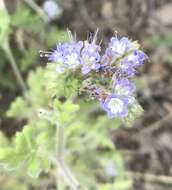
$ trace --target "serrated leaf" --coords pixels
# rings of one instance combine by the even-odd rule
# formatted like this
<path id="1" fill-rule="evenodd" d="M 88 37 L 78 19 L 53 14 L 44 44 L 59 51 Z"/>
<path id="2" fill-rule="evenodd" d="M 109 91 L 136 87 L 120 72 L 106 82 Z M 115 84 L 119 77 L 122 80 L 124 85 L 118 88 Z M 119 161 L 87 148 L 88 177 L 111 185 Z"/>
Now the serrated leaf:
<path id="1" fill-rule="evenodd" d="M 40 163 L 40 159 L 39 161 L 38 158 L 36 154 L 31 154 L 30 158 L 27 165 L 28 165 L 27 170 L 29 171 L 27 171 L 29 176 L 34 177 L 32 178 L 37 178 L 39 175 L 41 171 Z"/>
<path id="2" fill-rule="evenodd" d="M 42 29 L 43 23 L 37 14 L 32 13 L 31 10 L 24 7 L 18 7 L 14 14 L 11 17 L 11 22 L 13 26 L 22 28 L 23 29 L 30 32 L 36 33 L 40 31 Z"/>
<path id="3" fill-rule="evenodd" d="M 40 145 L 45 143 L 49 138 L 49 134 L 48 131 L 44 131 L 42 132 L 37 136 L 36 140 L 37 144 L 41 144 Z"/>
<path id="4" fill-rule="evenodd" d="M 15 149 L 11 148 L 1 148 L 0 151 L 0 165 L 2 165 L 4 169 L 9 170 L 9 171 L 12 170 L 17 169 L 23 161 L 23 160 L 25 156 L 22 154 L 16 153 Z"/>
<path id="5" fill-rule="evenodd" d="M 50 160 L 48 156 L 49 155 L 44 155 L 42 158 L 41 162 L 41 166 L 44 171 L 48 172 L 50 168 L 51 164 Z"/>
<path id="6" fill-rule="evenodd" d="M 19 152 L 26 152 L 26 153 L 34 151 L 34 146 L 35 146 L 33 142 L 33 131 L 32 127 L 26 126 L 25 126 L 22 132 L 17 132 L 15 140 L 16 144 L 16 151 Z"/>
<path id="7" fill-rule="evenodd" d="M 16 100 L 12 102 L 10 106 L 10 108 L 7 112 L 7 116 L 10 117 L 24 118 L 28 118 L 27 117 L 29 113 L 28 105 L 27 104 L 22 97 L 18 97 L 15 99 Z"/>
<path id="8" fill-rule="evenodd" d="M 73 113 L 79 110 L 79 105 L 72 103 L 72 101 L 66 101 L 63 106 L 63 110 L 66 112 L 71 113 Z"/>
<path id="9" fill-rule="evenodd" d="M 28 77 L 27 82 L 28 85 L 30 90 L 29 89 L 30 93 L 29 92 L 30 96 L 31 101 L 32 99 L 32 104 L 34 104 L 36 106 L 43 106 L 48 104 L 49 97 L 47 93 L 46 92 L 45 88 L 46 80 L 44 74 L 45 76 L 45 70 L 39 67 L 34 72 L 30 72 Z"/>

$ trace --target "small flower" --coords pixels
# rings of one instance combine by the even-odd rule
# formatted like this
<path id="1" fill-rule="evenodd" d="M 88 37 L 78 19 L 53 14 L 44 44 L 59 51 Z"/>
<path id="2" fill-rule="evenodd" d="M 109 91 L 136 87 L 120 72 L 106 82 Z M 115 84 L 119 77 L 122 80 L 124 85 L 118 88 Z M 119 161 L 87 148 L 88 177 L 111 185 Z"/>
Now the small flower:
<path id="1" fill-rule="evenodd" d="M 79 65 L 81 64 L 80 59 L 77 53 L 75 52 L 72 53 L 66 56 L 65 60 L 64 61 L 64 65 L 65 63 L 68 67 L 69 65 L 69 68 L 75 68 Z"/>
<path id="2" fill-rule="evenodd" d="M 114 163 L 111 161 L 110 160 L 105 169 L 105 171 L 107 176 L 109 177 L 113 177 L 117 176 L 118 173 L 116 168 L 115 167 Z"/>
<path id="3" fill-rule="evenodd" d="M 59 16 L 60 15 L 62 11 L 59 6 L 55 1 L 51 0 L 48 0 L 44 2 L 43 7 L 44 10 L 47 14 L 50 20 L 52 20 Z"/>
<path id="4" fill-rule="evenodd" d="M 114 95 L 116 94 L 112 94 L 108 96 L 105 100 L 101 100 L 101 104 L 103 108 L 107 113 L 110 118 L 119 117 L 126 117 L 128 113 L 127 110 L 128 100 L 125 98 Z"/>
<path id="5" fill-rule="evenodd" d="M 101 57 L 99 53 L 101 49 L 99 45 L 96 45 L 96 44 L 92 42 L 93 43 L 88 43 L 88 41 L 85 41 L 83 51 L 82 49 L 81 55 L 83 67 L 82 68 L 82 72 L 83 74 L 87 74 L 92 70 L 97 70 L 101 67 L 100 66 L 99 62 Z"/>
<path id="6" fill-rule="evenodd" d="M 133 52 L 126 56 L 121 60 L 117 63 L 117 67 L 120 71 L 121 72 L 127 74 L 128 77 L 132 77 L 134 76 L 136 72 L 136 68 L 144 63 L 144 60 L 148 58 L 147 57 L 146 54 L 139 50 L 134 50 Z"/>
<path id="7" fill-rule="evenodd" d="M 110 64 L 112 60 L 112 58 L 105 53 L 101 58 L 101 65 L 102 67 L 110 65 Z"/>
<path id="8" fill-rule="evenodd" d="M 142 65 L 144 61 L 147 57 L 145 53 L 140 50 L 136 50 L 132 52 L 132 53 L 125 57 L 125 61 L 131 63 L 132 63 L 133 66 L 138 66 Z"/>
<path id="9" fill-rule="evenodd" d="M 83 46 L 83 42 L 79 41 L 80 42 L 73 42 L 56 45 L 58 46 L 56 48 L 49 56 L 48 58 L 50 62 L 51 61 L 58 63 L 64 64 L 64 66 L 65 66 L 72 69 L 76 68 L 77 66 L 81 64 L 80 52 Z"/>
<path id="10" fill-rule="evenodd" d="M 134 92 L 135 88 L 134 84 L 133 84 L 127 79 L 123 79 L 125 78 L 117 80 L 116 80 L 114 84 L 114 91 L 116 95 L 123 96 L 127 96 L 125 97 L 129 96 Z"/>
<path id="11" fill-rule="evenodd" d="M 132 44 L 128 38 L 124 37 L 120 39 L 119 39 L 116 37 L 112 37 L 110 40 L 110 41 L 108 45 L 108 49 L 107 47 L 106 53 L 110 56 L 114 58 L 117 58 L 124 55 L 132 46 Z"/>

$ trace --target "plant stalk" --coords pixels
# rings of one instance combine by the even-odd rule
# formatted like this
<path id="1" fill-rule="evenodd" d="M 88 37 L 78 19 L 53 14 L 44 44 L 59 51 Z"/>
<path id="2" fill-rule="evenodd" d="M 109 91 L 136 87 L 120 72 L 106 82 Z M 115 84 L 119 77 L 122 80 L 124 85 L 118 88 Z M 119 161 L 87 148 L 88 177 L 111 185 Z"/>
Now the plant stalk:
<path id="1" fill-rule="evenodd" d="M 64 161 L 64 131 L 62 126 L 58 124 L 56 125 L 57 135 L 56 139 L 57 141 L 57 159 L 58 173 L 57 178 L 56 180 L 58 181 L 59 180 L 58 175 L 62 175 L 62 178 L 63 176 L 64 180 L 66 180 L 70 187 L 74 190 L 80 190 L 81 188 L 79 183 L 70 170 L 66 165 Z M 59 188 L 58 190 L 62 188 L 60 187 L 57 188 Z M 57 181 L 58 187 L 59 185 L 59 184 Z"/>
<path id="2" fill-rule="evenodd" d="M 9 42 L 6 42 L 3 46 L 3 48 L 5 52 L 11 66 L 17 81 L 17 82 L 21 89 L 26 99 L 29 101 L 29 97 L 27 95 L 27 88 L 22 77 L 20 72 L 17 66 L 17 64 L 15 60 L 13 55 L 9 46 Z"/>

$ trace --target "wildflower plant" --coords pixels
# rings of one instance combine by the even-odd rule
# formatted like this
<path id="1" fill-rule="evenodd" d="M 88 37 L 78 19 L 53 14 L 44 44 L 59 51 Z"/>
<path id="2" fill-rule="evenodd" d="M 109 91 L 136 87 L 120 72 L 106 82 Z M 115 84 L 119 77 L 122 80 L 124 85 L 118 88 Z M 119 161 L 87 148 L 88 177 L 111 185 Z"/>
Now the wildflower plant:
<path id="1" fill-rule="evenodd" d="M 103 52 L 101 45 L 98 41 L 97 36 L 97 32 L 84 41 L 78 40 L 69 31 L 69 41 L 62 43 L 58 43 L 52 51 L 48 52 L 40 51 L 40 56 L 47 58 L 48 62 L 46 67 L 42 68 L 37 68 L 36 72 L 31 72 L 28 77 L 27 84 L 28 88 L 27 93 L 27 102 L 24 97 L 18 97 L 11 105 L 7 113 L 7 117 L 13 117 L 24 120 L 26 123 L 22 131 L 17 133 L 12 141 L 12 143 L 0 148 L 0 168 L 5 172 L 9 171 L 12 173 L 17 171 L 18 175 L 27 174 L 31 177 L 38 177 L 42 171 L 55 175 L 57 183 L 57 189 L 69 186 L 75 190 L 86 188 L 90 189 L 109 190 L 113 189 L 124 190 L 131 186 L 131 181 L 125 176 L 122 158 L 111 139 L 107 138 L 107 128 L 117 128 L 123 123 L 128 126 L 132 125 L 134 121 L 143 111 L 136 98 L 136 87 L 132 81 L 137 73 L 137 70 L 147 58 L 137 42 L 133 42 L 126 37 L 120 38 L 117 35 L 111 38 L 105 50 Z M 117 179 L 106 186 L 95 182 L 97 178 L 97 167 L 101 168 L 103 174 Z M 106 148 L 102 154 L 97 150 L 101 147 Z M 61 184 L 64 180 L 68 183 Z M 67 167 L 70 166 L 71 170 Z"/>
<path id="2" fill-rule="evenodd" d="M 47 78 L 50 82 L 51 85 L 47 85 L 48 90 L 55 99 L 61 100 L 62 105 L 56 102 L 55 104 L 58 108 L 58 111 L 62 110 L 63 114 L 59 114 L 55 111 L 52 112 L 52 117 L 48 120 L 56 124 L 56 126 L 59 130 L 58 135 L 59 140 L 63 137 L 63 126 L 69 125 L 70 121 L 69 116 L 65 117 L 67 109 L 65 109 L 65 103 L 63 108 L 63 103 L 68 101 L 81 103 L 81 98 L 83 102 L 90 99 L 90 103 L 94 105 L 93 102 L 99 102 L 100 107 L 106 114 L 109 120 L 114 119 L 119 120 L 127 125 L 131 125 L 135 119 L 137 117 L 142 113 L 142 109 L 137 100 L 135 94 L 136 87 L 132 81 L 136 74 L 138 69 L 144 62 L 147 58 L 146 54 L 138 48 L 141 48 L 137 42 L 133 42 L 126 37 L 120 38 L 117 35 L 111 38 L 105 51 L 103 52 L 100 45 L 97 40 L 97 33 L 85 41 L 77 41 L 69 31 L 70 41 L 68 42 L 57 44 L 56 48 L 51 52 L 40 52 L 40 56 L 45 56 L 49 61 L 47 68 L 48 73 Z M 80 185 L 73 175 L 67 168 L 63 162 L 63 160 L 59 160 L 58 165 L 65 174 L 65 170 L 70 173 L 66 173 L 66 178 L 73 189 L 80 189 Z M 59 157 L 63 156 L 62 148 L 60 148 L 64 142 L 59 141 L 59 150 L 58 148 Z"/>

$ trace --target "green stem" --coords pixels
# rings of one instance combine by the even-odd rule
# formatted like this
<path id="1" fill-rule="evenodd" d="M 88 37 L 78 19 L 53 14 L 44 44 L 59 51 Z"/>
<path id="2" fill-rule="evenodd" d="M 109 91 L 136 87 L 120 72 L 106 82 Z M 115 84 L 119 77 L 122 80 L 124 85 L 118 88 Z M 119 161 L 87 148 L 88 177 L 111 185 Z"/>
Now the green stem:
<path id="1" fill-rule="evenodd" d="M 29 99 L 26 93 L 27 93 L 27 89 L 23 79 L 20 72 L 18 68 L 15 60 L 10 48 L 9 43 L 10 42 L 6 42 L 3 46 L 3 48 L 5 52 L 11 66 L 17 81 L 17 82 L 19 85 L 21 89 L 24 94 L 24 95 L 27 100 Z"/>
<path id="2" fill-rule="evenodd" d="M 74 190 L 80 190 L 80 185 L 79 183 L 64 162 L 64 134 L 63 127 L 61 125 L 57 124 L 56 126 L 57 134 L 56 138 L 57 144 L 56 142 L 57 148 L 57 162 L 58 170 L 58 174 L 62 175 L 62 176 L 68 183 L 70 187 Z M 61 189 L 61 187 L 59 187 L 60 184 L 57 182 L 58 186 L 57 184 L 58 187 L 57 188 Z M 57 174 L 57 179 L 55 180 L 58 181 L 59 177 Z"/>

